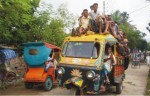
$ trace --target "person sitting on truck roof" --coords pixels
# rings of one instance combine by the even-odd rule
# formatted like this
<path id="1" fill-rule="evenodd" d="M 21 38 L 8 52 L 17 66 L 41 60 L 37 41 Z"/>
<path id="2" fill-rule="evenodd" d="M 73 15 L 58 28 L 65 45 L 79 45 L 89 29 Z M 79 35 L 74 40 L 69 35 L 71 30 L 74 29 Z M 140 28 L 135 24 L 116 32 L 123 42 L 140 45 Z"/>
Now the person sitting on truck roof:
<path id="1" fill-rule="evenodd" d="M 107 15 L 103 15 L 102 17 L 101 26 L 101 32 L 104 34 L 108 32 L 109 26 L 109 21 L 107 20 L 108 16 Z"/>
<path id="2" fill-rule="evenodd" d="M 122 40 L 122 34 L 120 33 L 118 24 L 114 22 L 111 22 L 110 25 L 110 32 L 120 43 Z"/>
<path id="3" fill-rule="evenodd" d="M 100 18 L 101 20 L 100 16 L 100 12 L 98 10 L 98 3 L 94 3 L 93 6 L 93 11 L 90 13 L 91 19 L 90 23 L 92 27 L 92 32 L 93 30 L 96 34 L 97 33 L 101 34 L 101 27 Z"/>
<path id="4" fill-rule="evenodd" d="M 123 39 L 124 39 L 128 38 L 126 37 L 126 33 L 127 32 L 123 31 Z"/>
<path id="5" fill-rule="evenodd" d="M 85 9 L 83 11 L 83 16 L 80 18 L 79 23 L 80 27 L 79 25 L 79 33 L 81 34 L 86 33 L 86 31 L 90 30 L 90 24 L 89 26 L 90 17 L 88 13 L 88 11 L 89 10 Z"/>
<path id="6" fill-rule="evenodd" d="M 106 25 L 105 23 L 105 30 L 103 32 L 104 34 L 108 32 L 112 34 L 113 36 L 114 34 L 114 30 L 113 25 L 114 27 L 113 22 L 111 18 L 111 15 L 105 15 L 106 20 L 105 21 Z"/>
<path id="7" fill-rule="evenodd" d="M 124 39 L 123 42 L 123 46 L 125 50 L 126 54 L 125 55 L 124 62 L 124 66 L 125 70 L 128 69 L 129 63 L 130 51 L 130 50 L 127 45 L 128 43 L 128 39 Z"/>
<path id="8" fill-rule="evenodd" d="M 90 6 L 91 12 L 89 12 L 90 17 L 91 16 L 93 11 L 94 11 L 94 6 L 92 5 Z"/>
<path id="9" fill-rule="evenodd" d="M 107 23 L 106 16 L 104 15 L 102 16 L 101 25 L 101 31 L 102 33 L 105 32 L 106 26 L 106 21 Z"/>
<path id="10" fill-rule="evenodd" d="M 114 37 L 117 38 L 118 38 L 119 31 L 119 27 L 117 23 L 118 22 L 112 22 L 114 31 L 113 34 L 114 32 Z"/>
<path id="11" fill-rule="evenodd" d="M 118 42 L 122 42 L 124 40 L 123 35 L 124 34 L 122 30 L 120 28 L 119 31 L 120 41 Z"/>
<path id="12" fill-rule="evenodd" d="M 80 17 L 78 18 L 79 24 L 80 27 L 81 25 L 80 26 L 81 19 L 83 17 L 84 13 L 82 12 Z"/>

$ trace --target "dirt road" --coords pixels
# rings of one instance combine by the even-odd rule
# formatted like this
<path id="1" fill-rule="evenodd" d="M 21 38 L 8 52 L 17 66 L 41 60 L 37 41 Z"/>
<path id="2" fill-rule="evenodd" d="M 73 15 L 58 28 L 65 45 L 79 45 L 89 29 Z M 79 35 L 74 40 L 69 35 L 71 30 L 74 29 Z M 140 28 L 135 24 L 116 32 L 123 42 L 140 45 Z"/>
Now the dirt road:
<path id="1" fill-rule="evenodd" d="M 123 90 L 121 95 L 144 95 L 145 89 L 147 83 L 147 79 L 149 68 L 148 69 L 147 65 L 141 65 L 141 67 L 140 68 L 136 67 L 138 68 L 133 68 L 129 67 L 129 68 L 126 72 L 126 79 L 124 81 L 123 86 Z M 58 86 L 54 86 L 54 88 L 50 91 L 47 92 L 45 91 L 40 87 L 36 86 L 32 89 L 28 90 L 24 88 L 23 84 L 21 84 L 15 87 L 12 87 L 5 90 L 0 89 L 0 95 L 70 95 L 74 93 L 72 92 L 71 91 L 60 88 L 56 87 Z M 111 94 L 115 95 L 115 89 L 113 86 L 110 91 L 103 94 L 107 95 L 111 95 Z"/>

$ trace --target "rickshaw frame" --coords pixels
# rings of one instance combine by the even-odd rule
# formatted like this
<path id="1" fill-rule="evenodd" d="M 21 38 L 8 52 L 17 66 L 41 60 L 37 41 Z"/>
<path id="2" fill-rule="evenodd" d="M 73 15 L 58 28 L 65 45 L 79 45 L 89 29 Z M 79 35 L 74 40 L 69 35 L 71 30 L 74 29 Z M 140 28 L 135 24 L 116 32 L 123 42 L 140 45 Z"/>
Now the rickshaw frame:
<path id="1" fill-rule="evenodd" d="M 45 62 L 48 57 L 52 51 L 55 53 L 55 52 L 59 52 L 57 53 L 60 54 L 61 48 L 58 47 L 54 45 L 48 43 L 40 42 L 32 42 L 28 43 L 25 43 L 24 45 L 25 47 L 29 47 L 28 51 L 24 51 L 25 61 L 26 64 L 28 65 L 26 74 L 24 76 L 25 87 L 28 89 L 31 89 L 32 88 L 34 84 L 43 84 L 43 86 L 46 91 L 51 90 L 52 87 L 54 82 L 58 82 L 57 81 L 56 75 L 54 67 L 51 67 L 47 69 L 47 72 L 45 68 L 46 68 Z M 30 47 L 34 49 L 38 50 L 36 55 L 34 55 L 33 56 L 32 60 L 30 61 L 27 59 L 25 59 L 29 57 L 26 57 L 31 55 L 26 55 L 25 52 L 30 52 Z M 35 61 L 37 57 L 36 56 L 39 56 L 39 59 L 36 60 L 42 60 L 41 64 L 40 66 L 35 64 L 34 66 L 29 65 L 28 63 Z M 45 58 L 44 62 L 41 58 L 43 57 L 40 57 L 40 53 L 41 53 L 45 54 L 43 58 L 43 59 Z M 43 51 L 45 50 L 52 50 L 50 51 Z M 41 49 L 37 49 L 41 47 L 42 47 Z M 54 57 L 52 61 L 56 58 Z M 50 52 L 50 53 L 46 53 L 46 52 Z M 58 58 L 60 56 L 59 54 Z M 35 56 L 35 58 L 33 57 Z M 43 49 L 44 48 L 46 49 Z M 35 74 L 36 73 L 38 74 Z"/>

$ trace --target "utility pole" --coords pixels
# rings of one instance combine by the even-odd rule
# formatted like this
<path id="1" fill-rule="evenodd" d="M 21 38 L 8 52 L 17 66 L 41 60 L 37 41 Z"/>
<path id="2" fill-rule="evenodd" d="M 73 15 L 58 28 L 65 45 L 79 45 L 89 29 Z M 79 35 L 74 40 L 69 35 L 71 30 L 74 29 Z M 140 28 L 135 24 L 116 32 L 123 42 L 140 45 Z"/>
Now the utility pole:
<path id="1" fill-rule="evenodd" d="M 105 15 L 105 1 L 103 1 L 103 12 Z"/>

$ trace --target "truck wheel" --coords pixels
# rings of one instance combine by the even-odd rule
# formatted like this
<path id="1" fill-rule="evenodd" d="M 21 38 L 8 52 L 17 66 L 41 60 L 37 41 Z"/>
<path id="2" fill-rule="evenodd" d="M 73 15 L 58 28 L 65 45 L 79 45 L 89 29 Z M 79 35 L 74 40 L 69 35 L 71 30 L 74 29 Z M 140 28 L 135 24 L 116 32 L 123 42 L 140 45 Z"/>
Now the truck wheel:
<path id="1" fill-rule="evenodd" d="M 29 82 L 25 82 L 25 88 L 28 89 L 32 89 L 34 84 L 35 83 Z"/>
<path id="2" fill-rule="evenodd" d="M 123 88 L 122 83 L 122 82 L 118 83 L 116 85 L 116 94 L 121 94 Z"/>
<path id="3" fill-rule="evenodd" d="M 43 85 L 44 89 L 47 91 L 51 90 L 53 85 L 52 79 L 48 76 L 46 80 Z"/>
<path id="4" fill-rule="evenodd" d="M 84 95 L 84 92 L 82 91 L 78 88 L 76 88 L 75 95 L 76 96 L 80 96 Z"/>

